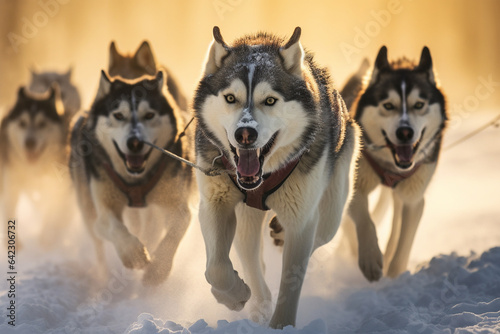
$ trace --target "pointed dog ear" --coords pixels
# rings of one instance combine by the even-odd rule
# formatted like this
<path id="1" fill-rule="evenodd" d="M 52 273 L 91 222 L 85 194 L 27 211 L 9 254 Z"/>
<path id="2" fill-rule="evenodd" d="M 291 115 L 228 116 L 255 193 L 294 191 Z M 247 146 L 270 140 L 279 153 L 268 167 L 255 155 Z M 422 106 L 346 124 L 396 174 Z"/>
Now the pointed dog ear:
<path id="1" fill-rule="evenodd" d="M 420 60 L 418 66 L 414 70 L 426 73 L 427 73 L 428 79 L 432 84 L 436 84 L 435 77 L 433 69 L 432 59 L 429 48 L 426 45 L 422 50 Z"/>
<path id="2" fill-rule="evenodd" d="M 110 43 L 109 52 L 109 57 L 108 70 L 111 70 L 117 63 L 119 61 L 117 60 L 122 58 L 121 54 L 118 52 L 115 41 L 113 41 Z"/>
<path id="3" fill-rule="evenodd" d="M 159 91 L 162 92 L 165 85 L 165 81 L 166 77 L 165 73 L 163 70 L 159 70 L 155 78 L 156 83 Z"/>
<path id="4" fill-rule="evenodd" d="M 67 71 L 68 72 L 64 73 L 64 75 L 69 83 L 70 80 L 71 82 L 71 78 L 73 71 L 73 66 L 70 66 Z"/>
<path id="5" fill-rule="evenodd" d="M 106 72 L 103 70 L 101 70 L 101 76 L 99 84 L 99 86 L 96 97 L 96 101 L 102 98 L 110 92 L 112 83 Z"/>
<path id="6" fill-rule="evenodd" d="M 218 26 L 214 26 L 213 33 L 214 39 L 211 44 L 208 51 L 205 62 L 204 75 L 205 76 L 215 73 L 221 67 L 223 59 L 229 54 L 230 50 L 229 46 L 225 42 L 221 34 L 220 30 Z"/>
<path id="7" fill-rule="evenodd" d="M 280 53 L 283 58 L 283 63 L 286 70 L 292 74 L 302 78 L 302 70 L 305 54 L 302 46 L 299 40 L 301 35 L 301 27 L 296 27 L 291 37 L 284 47 L 280 48 Z"/>
<path id="8" fill-rule="evenodd" d="M 145 69 L 148 74 L 155 75 L 156 73 L 156 64 L 154 55 L 152 50 L 148 41 L 143 41 L 139 48 L 137 50 L 134 56 L 135 61 L 140 67 Z"/>
<path id="9" fill-rule="evenodd" d="M 387 48 L 384 44 L 380 49 L 376 58 L 369 85 L 371 85 L 375 83 L 380 73 L 381 72 L 390 69 L 390 67 L 388 59 L 388 53 Z"/>
<path id="10" fill-rule="evenodd" d="M 31 76 L 32 80 L 38 76 L 37 70 L 36 70 L 35 66 L 31 65 L 29 69 Z"/>
<path id="11" fill-rule="evenodd" d="M 61 96 L 61 90 L 59 85 L 55 82 L 50 86 L 49 95 L 46 101 L 48 101 L 53 105 L 57 115 L 62 116 L 64 113 L 64 107 Z"/>
<path id="12" fill-rule="evenodd" d="M 18 93 L 18 98 L 19 100 L 24 99 L 26 98 L 25 89 L 24 85 L 23 87 L 22 85 L 20 88 L 19 86 Z"/>

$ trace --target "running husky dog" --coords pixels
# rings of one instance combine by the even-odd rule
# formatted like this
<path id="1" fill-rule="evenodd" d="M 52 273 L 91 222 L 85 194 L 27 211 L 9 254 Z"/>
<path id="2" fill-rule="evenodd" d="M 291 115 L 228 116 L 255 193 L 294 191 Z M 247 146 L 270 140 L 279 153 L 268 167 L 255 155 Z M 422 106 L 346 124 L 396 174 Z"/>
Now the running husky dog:
<path id="1" fill-rule="evenodd" d="M 218 302 L 233 310 L 241 310 L 252 294 L 251 309 L 253 319 L 264 321 L 269 319 L 272 304 L 270 292 L 264 280 L 261 232 L 267 209 L 273 209 L 283 227 L 284 233 L 283 266 L 277 306 L 270 321 L 270 327 L 279 328 L 294 324 L 302 285 L 309 258 L 315 249 L 331 240 L 338 228 L 353 181 L 353 162 L 357 157 L 360 131 L 350 118 L 342 98 L 332 86 L 327 70 L 316 65 L 311 53 L 304 51 L 299 40 L 302 31 L 298 26 L 289 41 L 264 33 L 244 37 L 229 45 L 224 42 L 218 27 L 214 27 L 214 40 L 209 49 L 202 78 L 195 95 L 194 107 L 197 120 L 196 141 L 197 163 L 204 168 L 218 167 L 231 173 L 213 177 L 197 172 L 197 179 L 201 197 L 199 217 L 206 246 L 207 258 L 206 277 Z M 242 263 L 247 286 L 234 269 L 229 254 L 233 238 Z"/>
<path id="2" fill-rule="evenodd" d="M 44 93 L 50 90 L 54 83 L 58 85 L 62 102 L 64 106 L 65 120 L 68 127 L 72 117 L 80 110 L 81 104 L 80 94 L 71 80 L 72 73 L 72 69 L 69 69 L 66 73 L 49 72 L 51 71 L 42 72 L 38 72 L 32 69 L 31 72 L 31 81 L 29 85 L 29 91 L 40 94 Z"/>
<path id="3" fill-rule="evenodd" d="M 0 185 L 3 185 L 0 204 L 0 210 L 5 216 L 2 221 L 16 217 L 16 211 L 21 194 L 27 194 L 39 211 L 40 220 L 44 226 L 40 238 L 43 246 L 50 247 L 56 242 L 60 229 L 56 222 L 67 224 L 69 219 L 68 210 L 68 196 L 71 196 L 70 179 L 63 173 L 59 173 L 58 166 L 66 166 L 65 150 L 66 130 L 63 120 L 63 107 L 56 88 L 52 86 L 46 94 L 36 95 L 29 92 L 22 86 L 18 91 L 17 100 L 14 106 L 1 122 L 0 131 Z"/>
<path id="4" fill-rule="evenodd" d="M 187 110 L 187 101 L 172 73 L 165 66 L 157 66 L 154 54 L 148 42 L 144 40 L 133 56 L 120 54 L 114 41 L 110 43 L 108 72 L 110 76 L 119 76 L 126 79 L 133 79 L 141 77 L 143 75 L 149 75 L 154 76 L 160 68 L 167 74 L 167 88 L 177 102 L 177 104 L 181 110 Z"/>
<path id="5" fill-rule="evenodd" d="M 388 276 L 395 277 L 406 270 L 412 244 L 424 207 L 424 193 L 435 171 L 441 147 L 441 141 L 447 118 L 444 96 L 437 82 L 429 49 L 424 46 L 418 66 L 404 58 L 389 64 L 387 50 L 385 46 L 380 49 L 371 75 L 362 86 L 359 73 L 352 77 L 350 87 L 341 92 L 347 96 L 356 94 L 353 82 L 357 77 L 361 90 L 354 102 L 352 109 L 355 120 L 362 126 L 364 146 L 360 160 L 354 195 L 348 210 L 350 216 L 354 222 L 357 235 L 360 268 L 366 278 L 371 281 L 380 279 L 383 265 Z M 394 204 L 394 210 L 392 231 L 383 259 L 378 243 L 375 227 L 368 208 L 368 195 L 379 185 L 391 188 Z"/>
<path id="6" fill-rule="evenodd" d="M 175 252 L 190 222 L 189 202 L 193 185 L 190 167 L 185 166 L 144 144 L 144 140 L 153 143 L 188 159 L 192 153 L 189 136 L 180 135 L 185 123 L 176 102 L 168 92 L 165 83 L 165 73 L 160 71 L 153 77 L 142 77 L 133 81 L 117 78 L 113 80 L 102 70 L 98 92 L 90 111 L 77 120 L 72 131 L 70 169 L 77 190 L 79 206 L 90 233 L 95 242 L 98 259 L 102 261 L 104 257 L 101 237 L 112 242 L 124 266 L 128 268 L 145 269 L 143 280 L 144 285 L 157 285 L 164 281 L 170 272 Z M 157 226 L 156 222 L 144 222 L 144 217 L 149 217 L 150 212 L 155 210 L 162 219 L 161 230 L 154 233 L 160 240 L 156 241 L 157 246 L 149 246 L 145 239 L 138 240 L 142 231 L 135 231 L 140 224 L 148 230 L 146 234 L 151 236 L 151 230 Z M 124 222 L 130 215 L 141 218 L 141 222 L 131 221 L 130 232 Z"/>

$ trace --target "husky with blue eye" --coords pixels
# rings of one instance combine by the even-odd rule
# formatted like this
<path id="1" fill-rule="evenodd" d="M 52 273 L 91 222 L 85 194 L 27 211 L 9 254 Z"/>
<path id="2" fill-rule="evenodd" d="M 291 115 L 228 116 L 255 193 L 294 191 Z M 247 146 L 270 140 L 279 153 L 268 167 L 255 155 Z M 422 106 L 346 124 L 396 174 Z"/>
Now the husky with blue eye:
<path id="1" fill-rule="evenodd" d="M 111 241 L 125 268 L 144 269 L 143 281 L 144 285 L 158 285 L 167 278 L 171 270 L 175 253 L 185 233 L 191 218 L 189 204 L 193 191 L 193 174 L 190 168 L 145 144 L 145 140 L 187 159 L 192 159 L 191 134 L 181 134 L 186 125 L 182 113 L 167 87 L 165 73 L 161 70 L 154 76 L 143 76 L 134 80 L 128 80 L 117 77 L 112 79 L 102 70 L 98 92 L 90 111 L 75 121 L 71 136 L 71 147 L 70 168 L 83 218 L 95 242 L 98 259 L 103 263 L 104 255 L 102 239 Z M 134 226 L 141 226 L 147 230 L 145 235 L 154 235 L 159 239 L 156 244 L 146 247 L 145 240 L 139 238 L 142 231 L 134 231 Z M 132 226 L 126 227 L 125 220 L 131 222 Z M 160 226 L 159 230 L 150 231 Z M 150 217 L 156 217 L 154 222 Z"/>
<path id="2" fill-rule="evenodd" d="M 429 49 L 424 46 L 418 65 L 404 58 L 389 63 L 387 56 L 387 49 L 384 45 L 380 50 L 371 73 L 363 84 L 360 73 L 355 74 L 349 81 L 342 93 L 348 101 L 353 101 L 352 110 L 355 119 L 362 128 L 364 145 L 359 163 L 354 195 L 348 210 L 350 218 L 354 221 L 357 238 L 351 233 L 351 244 L 358 244 L 359 266 L 365 277 L 370 281 L 377 280 L 382 276 L 383 268 L 388 276 L 395 277 L 406 270 L 411 248 L 424 206 L 424 194 L 436 169 L 441 147 L 442 135 L 446 124 L 447 116 L 444 96 L 437 81 Z M 391 189 L 394 203 L 393 223 L 391 235 L 384 255 L 380 251 L 374 224 L 368 209 L 368 196 L 378 185 Z"/>
<path id="3" fill-rule="evenodd" d="M 316 65 L 310 52 L 305 52 L 300 42 L 301 29 L 297 27 L 289 41 L 266 33 L 243 37 L 230 45 L 223 40 L 219 29 L 214 27 L 214 40 L 209 49 L 202 77 L 195 94 L 194 108 L 197 121 L 196 148 L 197 163 L 206 169 L 215 166 L 230 173 L 212 177 L 199 172 L 196 177 L 201 198 L 199 216 L 207 252 L 206 278 L 217 301 L 234 310 L 241 310 L 250 299 L 250 311 L 254 320 L 264 322 L 270 319 L 270 326 L 276 328 L 294 325 L 302 285 L 307 268 L 308 261 L 314 250 L 330 241 L 336 232 L 353 184 L 353 162 L 357 157 L 360 131 L 348 114 L 340 94 L 333 88 L 328 71 Z M 283 262 L 280 290 L 275 310 L 271 318 L 271 294 L 264 280 L 261 233 L 267 210 L 272 210 L 276 213 L 284 239 Z M 243 276 L 237 273 L 229 257 L 229 253 L 233 240 L 241 260 Z"/>

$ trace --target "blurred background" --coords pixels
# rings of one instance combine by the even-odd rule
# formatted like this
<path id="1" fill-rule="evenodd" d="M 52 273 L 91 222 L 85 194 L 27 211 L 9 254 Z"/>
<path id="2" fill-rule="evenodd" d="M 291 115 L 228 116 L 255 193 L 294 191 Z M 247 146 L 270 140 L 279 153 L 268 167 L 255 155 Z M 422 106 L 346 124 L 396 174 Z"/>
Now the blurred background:
<path id="1" fill-rule="evenodd" d="M 495 0 L 472 1 L 464 0 L 433 1 L 429 0 L 326 1 L 254 0 L 209 0 L 197 1 L 175 0 L 156 1 L 56 0 L 24 1 L 0 0 L 0 107 L 5 112 L 14 103 L 17 87 L 28 82 L 30 78 L 29 69 L 66 71 L 68 67 L 73 67 L 73 80 L 81 91 L 83 107 L 88 108 L 96 91 L 100 69 L 107 67 L 109 42 L 115 40 L 121 52 L 135 52 L 142 40 L 147 39 L 151 42 L 159 62 L 169 67 L 177 77 L 190 98 L 196 85 L 206 50 L 212 39 L 212 27 L 218 24 L 227 43 L 244 34 L 263 30 L 290 37 L 296 25 L 303 28 L 302 45 L 315 52 L 318 63 L 329 68 L 338 88 L 344 83 L 349 74 L 355 71 L 364 57 L 368 57 L 372 63 L 381 45 L 388 45 L 390 59 L 404 55 L 417 61 L 424 45 L 429 46 L 442 84 L 448 97 L 450 111 L 463 117 L 480 110 L 491 110 L 500 103 L 500 72 L 499 65 L 500 2 Z"/>

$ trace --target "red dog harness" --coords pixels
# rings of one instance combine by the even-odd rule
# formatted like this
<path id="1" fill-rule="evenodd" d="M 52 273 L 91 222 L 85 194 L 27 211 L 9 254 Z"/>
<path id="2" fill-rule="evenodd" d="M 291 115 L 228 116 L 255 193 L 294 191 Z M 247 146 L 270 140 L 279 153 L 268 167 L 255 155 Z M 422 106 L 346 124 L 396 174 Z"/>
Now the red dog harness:
<path id="1" fill-rule="evenodd" d="M 128 199 L 128 206 L 137 208 L 146 207 L 146 201 L 145 199 L 147 195 L 155 186 L 162 176 L 167 164 L 166 159 L 161 159 L 157 168 L 153 175 L 151 175 L 148 179 L 139 181 L 139 182 L 132 184 L 127 183 L 120 177 L 109 163 L 104 163 L 103 166 L 107 174 L 117 187 Z"/>
<path id="2" fill-rule="evenodd" d="M 262 184 L 254 190 L 245 190 L 239 187 L 235 175 L 228 174 L 230 178 L 235 185 L 245 196 L 244 201 L 250 207 L 265 211 L 270 210 L 266 205 L 265 202 L 268 196 L 275 192 L 286 180 L 291 174 L 299 162 L 301 157 L 300 155 L 299 157 L 289 163 L 280 169 L 272 173 L 264 175 Z M 224 155 L 221 159 L 226 169 L 230 170 L 234 170 L 234 166 L 229 162 Z"/>
<path id="3" fill-rule="evenodd" d="M 380 177 L 382 184 L 388 187 L 393 188 L 400 182 L 412 176 L 418 170 L 422 163 L 415 165 L 413 169 L 407 172 L 397 173 L 387 170 L 382 167 L 364 150 L 362 152 L 364 156 L 369 163 L 372 168 L 379 177 Z"/>

